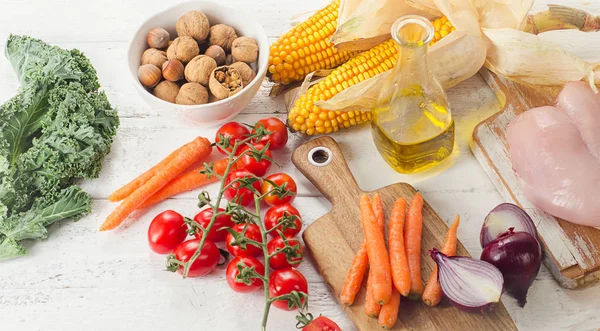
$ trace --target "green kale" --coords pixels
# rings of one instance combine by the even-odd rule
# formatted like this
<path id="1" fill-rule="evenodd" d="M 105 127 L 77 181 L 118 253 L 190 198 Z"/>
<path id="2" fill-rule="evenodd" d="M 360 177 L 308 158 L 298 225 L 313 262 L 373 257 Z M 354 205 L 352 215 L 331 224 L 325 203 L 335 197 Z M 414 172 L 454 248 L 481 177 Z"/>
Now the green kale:
<path id="1" fill-rule="evenodd" d="M 68 51 L 29 37 L 10 36 L 6 45 L 6 54 L 21 82 L 19 93 L 0 107 L 0 260 L 23 255 L 26 251 L 19 241 L 27 239 L 43 239 L 47 236 L 45 227 L 56 221 L 69 218 L 78 218 L 90 211 L 91 197 L 74 184 L 75 179 L 85 179 L 98 177 L 103 159 L 109 152 L 119 121 L 116 111 L 112 108 L 105 94 L 100 92 L 96 72 L 88 59 L 78 50 Z"/>

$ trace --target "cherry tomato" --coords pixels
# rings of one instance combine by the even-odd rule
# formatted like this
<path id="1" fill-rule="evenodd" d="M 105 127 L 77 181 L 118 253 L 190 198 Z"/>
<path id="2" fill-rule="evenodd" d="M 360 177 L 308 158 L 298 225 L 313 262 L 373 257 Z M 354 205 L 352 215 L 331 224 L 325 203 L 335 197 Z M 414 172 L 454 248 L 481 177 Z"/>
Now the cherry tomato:
<path id="1" fill-rule="evenodd" d="M 275 297 L 287 294 L 293 291 L 302 292 L 308 295 L 308 284 L 306 279 L 300 272 L 293 268 L 289 268 L 283 269 L 276 270 L 271 274 L 269 282 L 269 291 L 270 297 Z M 273 305 L 278 308 L 285 310 L 293 310 L 299 308 L 294 305 L 290 308 L 288 305 L 288 300 L 274 300 Z M 305 299 L 302 299 L 301 303 L 304 304 Z"/>
<path id="2" fill-rule="evenodd" d="M 226 239 L 226 247 L 229 252 L 235 256 L 258 256 L 263 252 L 261 248 L 247 243 L 245 249 L 238 245 L 232 245 L 235 240 L 233 236 L 229 233 Z M 257 225 L 253 224 L 248 224 L 244 236 L 249 239 L 262 243 L 262 238 L 261 234 L 260 229 Z M 244 228 L 247 224 L 237 224 L 232 229 L 238 233 L 242 233 Z"/>
<path id="3" fill-rule="evenodd" d="M 302 331 L 342 331 L 338 324 L 328 318 L 324 316 L 320 316 L 315 319 L 311 321 L 307 325 L 302 328 Z"/>
<path id="4" fill-rule="evenodd" d="M 224 138 L 229 138 L 229 146 L 227 149 L 230 153 L 232 149 L 235 142 L 245 139 L 250 134 L 250 130 L 245 126 L 237 122 L 233 121 L 224 124 L 220 127 L 216 133 L 215 140 L 218 144 L 221 140 L 220 135 Z M 220 153 L 225 155 L 226 153 L 221 148 L 217 148 Z"/>
<path id="5" fill-rule="evenodd" d="M 233 227 L 234 223 L 230 216 L 224 214 L 217 217 L 213 226 L 209 232 L 207 239 L 215 242 L 219 242 L 224 241 L 228 233 L 225 229 L 219 230 L 224 227 Z M 202 227 L 206 228 L 209 224 L 212 218 L 213 214 L 213 208 L 209 208 L 201 211 L 194 217 L 194 220 L 199 223 Z M 198 230 L 195 235 L 197 238 L 201 238 L 202 232 L 201 230 Z M 219 207 L 219 212 L 223 212 L 226 210 Z"/>
<path id="6" fill-rule="evenodd" d="M 243 206 L 248 206 L 252 204 L 254 200 L 254 193 L 249 189 L 245 187 L 240 187 L 241 184 L 239 182 L 235 182 L 224 191 L 224 195 L 227 200 L 232 201 L 238 195 L 235 202 Z M 230 183 L 237 179 L 246 178 L 251 178 L 255 177 L 253 174 L 246 170 L 237 170 L 230 172 L 226 180 L 226 184 Z M 257 180 L 251 186 L 258 192 L 260 192 L 261 185 L 261 181 Z"/>
<path id="7" fill-rule="evenodd" d="M 302 249 L 298 240 L 292 237 L 286 237 L 289 246 L 294 246 L 298 245 L 299 248 L 295 250 L 297 257 L 292 257 L 290 262 L 284 252 L 277 253 L 270 258 L 269 263 L 270 267 L 274 269 L 283 269 L 292 267 L 296 267 L 302 262 L 303 258 L 303 253 Z M 285 247 L 284 241 L 282 237 L 276 237 L 270 241 L 267 245 L 268 250 L 269 254 L 273 254 L 276 251 Z"/>
<path id="8" fill-rule="evenodd" d="M 190 277 L 197 277 L 205 275 L 211 272 L 217 266 L 220 256 L 220 252 L 216 245 L 211 240 L 206 240 L 198 258 L 192 263 L 187 276 Z M 190 239 L 180 244 L 173 252 L 177 259 L 183 262 L 187 262 L 190 259 L 197 249 L 201 239 Z M 178 269 L 178 273 L 183 274 L 184 267 L 180 266 Z"/>
<path id="9" fill-rule="evenodd" d="M 285 185 L 285 189 L 294 194 L 292 195 L 287 195 L 281 199 L 274 193 L 270 193 L 264 196 L 264 201 L 271 206 L 281 205 L 287 203 L 291 203 L 294 199 L 297 193 L 297 186 L 295 182 L 289 175 L 282 173 L 276 173 L 278 174 L 273 174 L 266 177 L 262 184 L 261 191 L 263 195 L 270 191 L 274 189 L 275 186 L 268 181 L 270 181 L 279 186 Z"/>
<path id="10" fill-rule="evenodd" d="M 284 229 L 282 225 L 279 225 L 279 230 L 283 231 L 284 235 L 289 236 L 294 236 L 300 232 L 302 225 L 300 214 L 298 210 L 290 204 L 282 204 L 284 205 L 275 206 L 268 209 L 265 215 L 264 220 L 266 229 L 270 230 L 275 227 L 285 219 L 283 218 L 289 218 L 294 216 L 293 227 L 288 226 Z M 275 237 L 279 236 L 277 230 L 270 232 L 271 235 Z"/>
<path id="11" fill-rule="evenodd" d="M 180 243 L 184 241 L 187 236 L 187 228 L 183 216 L 172 210 L 166 210 L 157 215 L 152 221 L 148 229 L 148 241 L 151 249 L 155 252 L 161 254 L 170 254 Z"/>
<path id="12" fill-rule="evenodd" d="M 261 138 L 259 142 L 266 144 L 270 141 L 270 150 L 277 150 L 283 148 L 286 144 L 288 140 L 288 132 L 286 127 L 284 123 L 280 120 L 271 116 L 270 118 L 260 119 L 255 125 L 255 127 L 252 132 L 254 134 L 256 130 L 260 125 L 264 126 L 267 131 L 272 133 L 268 135 Z"/>
<path id="13" fill-rule="evenodd" d="M 254 267 L 254 270 L 259 274 L 263 276 L 265 272 L 265 268 L 262 262 L 253 257 L 243 256 L 238 256 L 233 259 L 228 265 L 226 271 L 226 279 L 228 284 L 235 292 L 246 293 L 254 291 L 263 287 L 263 282 L 261 279 L 257 278 L 252 279 L 250 286 L 245 283 L 235 280 L 239 273 L 238 264 L 242 263 L 244 265 L 248 267 Z"/>
<path id="14" fill-rule="evenodd" d="M 244 169 L 250 172 L 259 177 L 261 177 L 265 175 L 271 167 L 272 163 L 271 161 L 265 158 L 261 158 L 261 160 L 257 160 L 251 151 L 243 155 L 238 161 L 237 165 L 239 169 Z M 264 156 L 272 159 L 272 153 L 269 148 L 264 152 Z M 260 151 L 266 147 L 262 144 L 254 144 L 253 146 Z M 251 150 L 250 146 L 246 145 L 239 150 L 240 154 L 247 150 Z"/>

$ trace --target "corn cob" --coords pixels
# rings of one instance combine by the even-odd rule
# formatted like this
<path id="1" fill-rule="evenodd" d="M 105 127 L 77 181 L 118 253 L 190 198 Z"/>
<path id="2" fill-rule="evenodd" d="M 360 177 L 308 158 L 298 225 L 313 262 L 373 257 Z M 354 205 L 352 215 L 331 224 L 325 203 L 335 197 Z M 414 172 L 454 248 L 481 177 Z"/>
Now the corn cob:
<path id="1" fill-rule="evenodd" d="M 291 130 L 309 135 L 326 134 L 337 131 L 341 128 L 345 128 L 371 120 L 371 112 L 349 111 L 345 112 L 324 110 L 314 105 L 317 100 L 328 100 L 349 87 L 390 69 L 395 66 L 398 54 L 395 41 L 391 39 L 369 50 L 354 57 L 347 62 L 335 69 L 326 77 L 311 87 L 297 99 L 288 115 L 288 126 Z M 442 36 L 442 31 L 453 31 L 454 27 L 446 20 L 434 25 L 436 34 L 442 38 L 449 33 L 444 32 Z"/>
<path id="2" fill-rule="evenodd" d="M 455 27 L 448 21 L 447 17 L 443 16 L 443 17 L 437 19 L 432 22 L 435 30 L 433 38 L 429 45 L 430 46 L 434 45 L 435 43 L 439 41 L 451 32 L 455 31 Z"/>
<path id="3" fill-rule="evenodd" d="M 268 74 L 272 81 L 285 84 L 295 81 L 303 80 L 308 73 L 321 69 L 329 69 L 334 68 L 350 59 L 357 52 L 338 52 L 330 40 L 336 29 L 340 0 L 334 0 L 333 2 L 309 18 L 286 33 L 270 47 Z"/>

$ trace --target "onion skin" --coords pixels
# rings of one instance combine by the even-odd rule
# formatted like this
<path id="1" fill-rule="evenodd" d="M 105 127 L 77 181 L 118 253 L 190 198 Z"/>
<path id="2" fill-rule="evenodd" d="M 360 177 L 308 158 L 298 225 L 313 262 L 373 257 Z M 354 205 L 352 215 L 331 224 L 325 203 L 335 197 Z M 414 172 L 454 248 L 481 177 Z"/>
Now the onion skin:
<path id="1" fill-rule="evenodd" d="M 509 228 L 514 228 L 516 232 L 527 232 L 537 239 L 537 231 L 535 225 L 530 217 L 523 209 L 516 205 L 511 203 L 502 203 L 491 210 L 485 219 L 480 232 L 480 243 L 482 248 L 502 234 L 509 230 Z"/>
<path id="2" fill-rule="evenodd" d="M 534 281 L 539 271 L 542 260 L 542 253 L 540 245 L 536 238 L 527 232 L 515 232 L 511 229 L 486 245 L 481 255 L 481 260 L 489 262 L 498 268 L 501 272 L 504 278 L 504 282 L 507 293 L 516 299 L 521 307 L 525 307 L 528 290 Z"/>

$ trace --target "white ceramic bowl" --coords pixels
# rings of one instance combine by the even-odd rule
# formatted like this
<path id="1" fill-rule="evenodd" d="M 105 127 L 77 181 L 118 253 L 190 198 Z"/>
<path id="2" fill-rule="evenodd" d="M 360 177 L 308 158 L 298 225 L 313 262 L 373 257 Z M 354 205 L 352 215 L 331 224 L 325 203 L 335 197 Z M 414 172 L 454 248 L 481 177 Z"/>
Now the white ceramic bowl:
<path id="1" fill-rule="evenodd" d="M 137 30 L 129 45 L 128 58 L 129 69 L 135 85 L 142 98 L 152 107 L 161 111 L 165 116 L 177 118 L 188 123 L 192 122 L 202 126 L 212 126 L 221 124 L 231 119 L 240 113 L 249 103 L 258 91 L 265 76 L 268 64 L 268 58 L 269 48 L 267 36 L 264 30 L 257 20 L 250 15 L 234 8 L 207 1 L 189 1 L 169 8 L 147 19 Z M 202 11 L 208 18 L 211 26 L 218 23 L 228 24 L 234 28 L 239 36 L 248 36 L 257 40 L 259 48 L 259 57 L 257 63 L 257 74 L 255 79 L 240 92 L 226 99 L 203 105 L 179 105 L 162 100 L 156 97 L 142 86 L 138 79 L 137 73 L 141 62 L 141 55 L 148 47 L 146 41 L 147 33 L 153 28 L 161 27 L 170 32 L 172 38 L 176 37 L 175 25 L 178 18 L 192 10 Z"/>

